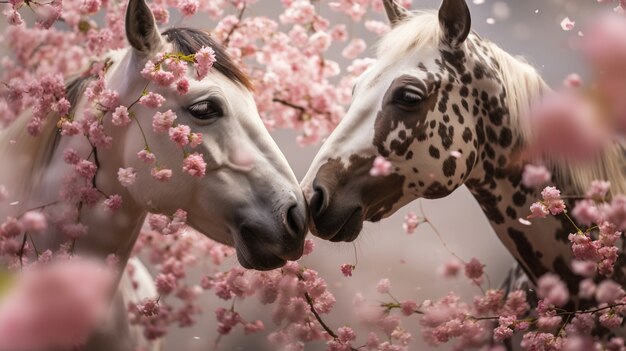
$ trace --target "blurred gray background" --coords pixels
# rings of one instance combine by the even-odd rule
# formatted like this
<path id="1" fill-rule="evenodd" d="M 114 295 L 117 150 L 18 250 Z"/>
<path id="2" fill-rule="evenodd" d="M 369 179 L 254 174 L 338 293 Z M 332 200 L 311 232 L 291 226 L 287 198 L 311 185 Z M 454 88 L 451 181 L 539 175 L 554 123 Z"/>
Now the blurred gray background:
<path id="1" fill-rule="evenodd" d="M 345 278 L 338 269 L 342 263 L 354 263 L 354 248 L 352 244 L 335 244 L 315 239 L 316 251 L 304 260 L 304 264 L 319 271 L 328 283 L 337 300 L 334 311 L 324 318 L 333 329 L 347 324 L 359 330 L 352 307 L 352 299 L 358 291 L 371 301 L 385 301 L 390 299 L 375 292 L 375 286 L 379 279 L 386 277 L 391 279 L 393 295 L 400 300 L 409 298 L 419 301 L 438 298 L 454 289 L 469 301 L 480 290 L 469 285 L 467 279 L 445 280 L 438 275 L 438 268 L 451 257 L 431 230 L 424 226 L 409 236 L 402 229 L 403 218 L 408 211 L 418 211 L 418 203 L 414 202 L 381 223 L 367 224 L 355 244 L 358 255 L 358 265 L 352 278 Z M 475 1 L 469 0 L 474 29 L 483 36 L 493 41 L 511 53 L 523 56 L 540 70 L 551 85 L 557 86 L 568 73 L 577 72 L 585 76 L 584 67 L 568 45 L 569 39 L 577 36 L 578 31 L 595 11 L 609 11 L 615 4 L 602 5 L 590 0 L 496 0 Z M 445 199 L 423 202 L 426 213 L 442 234 L 450 249 L 465 259 L 476 257 L 481 259 L 495 287 L 499 285 L 513 260 L 503 248 L 474 199 L 464 187 Z M 217 335 L 213 310 L 219 306 L 230 307 L 230 303 L 204 293 L 202 303 L 205 313 L 195 327 L 171 331 L 165 342 L 165 350 L 188 351 L 211 350 Z M 236 303 L 236 308 L 246 320 L 262 319 L 267 331 L 246 337 L 240 328 L 222 339 L 219 350 L 274 350 L 265 342 L 267 334 L 275 328 L 271 320 L 271 306 L 262 306 L 253 298 L 248 301 Z M 300 148 L 295 141 L 296 134 L 290 130 L 276 130 L 273 135 L 289 161 L 299 179 L 303 177 L 319 147 Z M 354 24 L 344 16 L 330 11 L 325 0 L 315 2 L 321 13 L 335 23 L 346 23 L 351 37 L 362 37 L 370 46 L 376 42 L 376 37 L 364 29 L 362 23 Z M 260 0 L 246 10 L 248 15 L 263 15 L 276 19 L 282 8 L 280 0 Z M 414 335 L 410 350 L 431 350 L 421 340 L 418 316 L 404 319 L 403 326 Z M 206 19 L 199 15 L 189 19 L 177 20 L 181 16 L 173 16 L 170 24 L 204 28 L 211 25 Z M 437 8 L 440 0 L 413 0 L 413 8 Z M 569 32 L 561 31 L 560 22 L 566 15 L 576 22 L 576 29 Z M 328 57 L 343 63 L 340 53 L 345 44 L 334 44 Z M 324 344 L 307 345 L 306 350 L 324 350 Z M 361 57 L 374 55 L 371 47 Z M 373 19 L 386 20 L 382 14 L 375 14 Z M 0 53 L 5 52 L 5 43 L 0 43 Z M 5 21 L 1 20 L 0 30 L 4 29 Z M 438 350 L 452 350 L 448 345 Z M 234 258 L 225 265 L 236 263 Z M 358 339 L 357 344 L 361 345 L 364 339 Z"/>

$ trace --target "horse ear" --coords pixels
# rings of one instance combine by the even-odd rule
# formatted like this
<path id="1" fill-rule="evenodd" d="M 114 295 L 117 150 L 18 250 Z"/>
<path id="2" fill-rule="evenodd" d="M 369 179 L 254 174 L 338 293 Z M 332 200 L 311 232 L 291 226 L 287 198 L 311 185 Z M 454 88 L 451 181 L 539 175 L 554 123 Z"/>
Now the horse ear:
<path id="1" fill-rule="evenodd" d="M 393 27 L 404 20 L 410 16 L 410 12 L 402 6 L 398 4 L 396 0 L 383 0 L 383 3 L 385 11 L 391 26 Z"/>
<path id="2" fill-rule="evenodd" d="M 471 27 L 471 17 L 470 12 L 465 0 L 443 0 L 442 4 L 439 10 L 438 15 L 439 21 L 443 31 L 446 42 L 452 46 L 457 46 L 464 42 L 469 34 Z"/>
<path id="3" fill-rule="evenodd" d="M 148 54 L 157 50 L 162 44 L 161 37 L 153 15 L 144 0 L 129 0 L 128 7 L 126 13 L 125 26 L 126 36 L 131 46 L 137 51 L 143 54 Z"/>

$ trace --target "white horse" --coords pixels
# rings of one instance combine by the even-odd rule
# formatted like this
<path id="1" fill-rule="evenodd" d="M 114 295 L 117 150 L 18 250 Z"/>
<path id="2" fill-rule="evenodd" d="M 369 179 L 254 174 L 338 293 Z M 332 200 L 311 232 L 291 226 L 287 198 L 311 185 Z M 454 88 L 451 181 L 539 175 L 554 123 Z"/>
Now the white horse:
<path id="1" fill-rule="evenodd" d="M 320 150 L 301 184 L 310 205 L 312 233 L 332 241 L 352 241 L 359 235 L 364 221 L 380 221 L 419 197 L 432 199 L 445 197 L 465 184 L 482 208 L 499 238 L 516 259 L 532 282 L 547 272 L 557 273 L 566 281 L 571 292 L 576 294 L 580 279 L 570 268 L 572 254 L 567 235 L 575 230 L 566 219 L 549 218 L 536 225 L 528 226 L 518 220 L 527 216 L 530 204 L 541 198 L 539 193 L 522 185 L 523 151 L 530 139 L 529 112 L 531 105 L 549 90 L 534 68 L 471 31 L 470 13 L 465 0 L 444 0 L 438 12 L 409 12 L 392 0 L 383 0 L 392 29 L 382 39 L 379 45 L 377 62 L 359 77 L 355 85 L 350 109 Z M 566 194 L 584 194 L 593 179 L 610 180 L 613 194 L 626 192 L 624 163 L 626 154 L 620 144 L 610 146 L 592 165 L 576 167 L 554 160 L 551 165 L 558 187 Z M 392 163 L 389 175 L 373 177 L 370 172 L 374 159 L 380 155 Z M 626 284 L 625 266 L 621 258 L 613 279 Z"/>
<path id="2" fill-rule="evenodd" d="M 121 105 L 128 106 L 141 95 L 147 81 L 140 73 L 146 62 L 160 52 L 195 54 L 202 46 L 213 47 L 217 60 L 209 74 L 200 81 L 194 79 L 195 72 L 189 71 L 190 87 L 188 93 L 181 96 L 175 90 L 151 85 L 148 90 L 158 92 L 167 99 L 158 111 L 173 110 L 176 114 L 178 123 L 190 126 L 191 130 L 203 134 L 203 143 L 193 150 L 202 153 L 207 163 L 206 174 L 203 178 L 191 177 L 182 171 L 183 156 L 181 150 L 164 135 L 153 133 L 151 125 L 154 111 L 138 104 L 133 107 L 136 120 L 125 129 L 112 125 L 109 112 L 103 118 L 104 131 L 113 138 L 112 147 L 95 151 L 83 135 L 61 137 L 56 125 L 59 116 L 50 116 L 40 136 L 36 138 L 28 135 L 26 127 L 31 115 L 25 113 L 0 135 L 0 159 L 6 167 L 0 174 L 0 183 L 9 190 L 9 198 L 0 208 L 2 218 L 9 216 L 18 217 L 30 209 L 39 208 L 51 219 L 68 209 L 57 203 L 64 178 L 73 168 L 63 161 L 63 151 L 72 147 L 82 157 L 99 164 L 94 185 L 105 194 L 120 194 L 124 200 L 121 209 L 114 213 L 106 212 L 102 196 L 94 206 L 82 206 L 76 211 L 77 219 L 88 228 L 88 234 L 73 242 L 74 253 L 104 258 L 114 253 L 119 260 L 119 271 L 123 272 L 147 212 L 171 215 L 179 208 L 188 212 L 188 225 L 217 241 L 235 247 L 239 261 L 243 267 L 261 270 L 273 269 L 301 256 L 307 231 L 307 213 L 305 201 L 296 179 L 285 158 L 264 126 L 256 108 L 248 79 L 227 55 L 222 47 L 203 32 L 187 28 L 170 29 L 160 34 L 152 14 L 143 0 L 130 0 L 126 16 L 126 35 L 131 47 L 107 53 L 106 58 L 111 64 L 105 78 L 107 87 L 119 92 Z M 117 321 L 98 333 L 88 345 L 86 349 L 129 350 L 134 346 L 129 338 L 124 304 L 120 304 L 112 319 Z M 167 184 L 151 178 L 151 166 L 137 158 L 137 153 L 144 148 L 143 134 L 161 164 L 173 169 L 173 176 Z M 77 121 L 88 103 L 83 94 L 87 83 L 94 77 L 81 77 L 69 81 L 67 94 Z M 29 237 L 39 252 L 47 249 L 56 250 L 69 239 L 53 224 L 49 223 L 47 233 Z M 137 174 L 135 183 L 125 188 L 117 179 L 118 169 L 133 167 Z M 156 294 L 152 289 L 143 294 Z"/>

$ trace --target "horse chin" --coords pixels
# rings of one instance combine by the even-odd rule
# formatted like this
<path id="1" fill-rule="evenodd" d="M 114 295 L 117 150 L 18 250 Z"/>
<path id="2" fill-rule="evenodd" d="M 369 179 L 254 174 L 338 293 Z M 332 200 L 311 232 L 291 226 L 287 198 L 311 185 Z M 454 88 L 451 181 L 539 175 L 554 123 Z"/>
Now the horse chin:
<path id="1" fill-rule="evenodd" d="M 287 260 L 286 260 L 268 252 L 262 253 L 257 250 L 254 255 L 250 253 L 253 250 L 248 250 L 247 247 L 242 247 L 241 245 L 237 245 L 236 248 L 237 258 L 239 262 L 244 268 L 248 269 L 252 269 L 262 271 L 266 271 L 271 270 L 282 267 L 286 264 Z"/>
<path id="2" fill-rule="evenodd" d="M 343 216 L 335 214 L 328 213 L 323 217 L 314 218 L 310 226 L 311 232 L 316 236 L 332 242 L 351 242 L 355 240 L 361 232 L 363 225 L 363 210 L 359 207 Z M 342 218 L 339 220 L 336 218 Z"/>

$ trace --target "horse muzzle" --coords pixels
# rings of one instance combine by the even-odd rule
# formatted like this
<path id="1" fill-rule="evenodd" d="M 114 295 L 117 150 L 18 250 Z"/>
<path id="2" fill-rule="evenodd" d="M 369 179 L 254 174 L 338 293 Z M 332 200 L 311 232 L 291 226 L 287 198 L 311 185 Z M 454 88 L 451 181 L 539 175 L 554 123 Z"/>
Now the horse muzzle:
<path id="1" fill-rule="evenodd" d="M 238 210 L 235 214 L 235 220 L 234 241 L 238 259 L 240 263 L 244 268 L 260 270 L 269 270 L 281 267 L 288 261 L 298 260 L 302 255 L 304 247 L 304 240 L 308 230 L 307 216 L 308 217 L 306 204 L 302 202 L 293 202 L 282 206 L 279 210 L 270 212 L 262 209 L 246 209 Z"/>
<path id="2" fill-rule="evenodd" d="M 364 219 L 362 206 L 345 198 L 342 202 L 331 200 L 331 194 L 325 187 L 317 185 L 313 187 L 313 194 L 309 201 L 309 205 L 311 213 L 310 220 L 310 227 L 313 234 L 323 239 L 335 242 L 345 241 L 350 242 L 356 239 L 362 228 Z"/>

